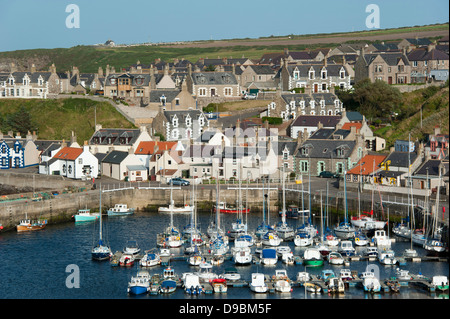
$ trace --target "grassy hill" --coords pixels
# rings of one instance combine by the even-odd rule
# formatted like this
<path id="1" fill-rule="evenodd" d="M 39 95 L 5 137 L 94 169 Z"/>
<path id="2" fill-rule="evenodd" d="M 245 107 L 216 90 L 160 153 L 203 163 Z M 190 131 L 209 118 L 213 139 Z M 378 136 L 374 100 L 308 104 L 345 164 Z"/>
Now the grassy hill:
<path id="1" fill-rule="evenodd" d="M 407 108 L 407 114 L 400 121 L 394 121 L 388 126 L 384 126 L 374 131 L 375 134 L 386 139 L 387 146 L 393 146 L 396 139 L 407 140 L 411 133 L 411 140 L 415 141 L 416 139 L 424 141 L 428 134 L 433 134 L 435 126 L 439 126 L 442 134 L 449 134 L 449 88 L 448 83 L 442 87 L 433 86 L 407 93 L 403 93 L 403 106 Z"/>
<path id="2" fill-rule="evenodd" d="M 72 66 L 77 66 L 81 72 L 97 72 L 99 66 L 105 68 L 107 64 L 115 67 L 117 71 L 139 61 L 146 64 L 151 63 L 158 58 L 167 61 L 171 61 L 175 58 L 183 58 L 195 62 L 201 57 L 206 58 L 228 57 L 239 58 L 243 56 L 252 59 L 259 59 L 264 53 L 279 52 L 287 47 L 292 51 L 299 51 L 307 49 L 326 48 L 336 47 L 343 42 L 355 42 L 359 41 L 370 42 L 399 40 L 407 36 L 414 37 L 418 35 L 436 38 L 438 34 L 449 30 L 449 23 L 434 25 L 352 32 L 309 35 L 292 35 L 280 37 L 263 37 L 256 39 L 234 39 L 214 41 L 203 41 L 189 42 L 179 45 L 162 45 L 148 46 L 140 45 L 123 47 L 79 46 L 68 48 L 40 49 L 0 52 L 0 70 L 9 71 L 9 62 L 15 62 L 19 69 L 28 69 L 33 62 L 38 70 L 46 70 L 53 62 L 59 72 L 70 70 Z"/>
<path id="3" fill-rule="evenodd" d="M 108 102 L 99 102 L 81 98 L 69 98 L 65 99 L 49 99 L 45 100 L 35 99 L 10 99 L 0 100 L 0 118 L 5 119 L 8 115 L 18 111 L 23 105 L 31 116 L 32 120 L 38 128 L 38 139 L 64 139 L 69 140 L 72 131 L 76 134 L 78 142 L 81 146 L 84 140 L 89 140 L 95 130 L 95 112 L 96 114 L 96 123 L 100 124 L 104 127 L 119 128 L 134 128 L 134 125 L 125 118 Z M 5 134 L 6 129 L 3 130 Z"/>

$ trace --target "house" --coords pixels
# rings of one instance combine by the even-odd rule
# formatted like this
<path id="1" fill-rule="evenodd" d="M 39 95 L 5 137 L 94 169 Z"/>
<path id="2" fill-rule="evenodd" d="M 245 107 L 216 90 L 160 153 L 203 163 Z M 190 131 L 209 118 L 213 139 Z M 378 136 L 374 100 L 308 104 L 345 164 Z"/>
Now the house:
<path id="1" fill-rule="evenodd" d="M 310 88 L 312 93 L 325 93 L 334 92 L 334 88 L 338 87 L 342 89 L 349 89 L 352 87 L 351 82 L 351 77 L 347 69 L 350 68 L 348 65 L 328 63 L 326 59 L 321 63 L 295 64 L 290 64 L 284 63 L 280 70 L 278 71 L 276 78 L 279 82 L 283 91 L 289 91 L 295 88 Z"/>
<path id="2" fill-rule="evenodd" d="M 355 82 L 368 78 L 373 82 L 376 80 L 380 80 L 390 84 L 404 84 L 411 83 L 411 66 L 407 56 L 404 52 L 389 52 L 365 54 L 364 50 L 355 64 Z"/>
<path id="3" fill-rule="evenodd" d="M 169 111 L 181 110 L 194 109 L 196 106 L 196 101 L 192 95 L 187 88 L 186 81 L 183 81 L 181 85 L 181 90 L 177 88 L 169 89 L 155 89 L 150 91 L 149 103 L 148 106 L 156 109 L 161 108 L 164 110 L 171 110 Z"/>
<path id="4" fill-rule="evenodd" d="M 289 132 L 291 138 L 298 138 L 300 133 L 305 141 L 314 132 L 319 128 L 325 128 L 334 129 L 341 119 L 341 115 L 333 115 L 329 116 L 325 115 L 299 115 L 293 122 L 290 126 Z"/>
<path id="5" fill-rule="evenodd" d="M 431 71 L 442 70 L 442 71 L 449 70 L 449 55 L 442 51 L 435 48 L 436 47 L 431 45 L 426 48 L 418 48 L 411 51 L 407 55 L 411 65 L 411 79 L 412 83 L 419 83 L 427 81 L 431 75 Z"/>
<path id="6" fill-rule="evenodd" d="M 366 154 L 364 148 L 363 142 L 361 138 L 357 138 L 353 140 L 329 139 L 309 139 L 303 142 L 298 149 L 295 155 L 295 161 L 296 167 L 295 172 L 299 174 L 309 174 L 317 176 L 323 171 L 328 171 L 339 174 L 343 174 L 346 171 L 354 167 L 361 158 Z"/>
<path id="7" fill-rule="evenodd" d="M 438 186 L 443 186 L 441 180 L 444 175 L 449 172 L 449 162 L 444 160 L 434 159 L 428 159 L 417 168 L 411 177 L 412 183 L 412 187 L 416 189 L 426 189 L 430 190 L 435 191 Z"/>
<path id="8" fill-rule="evenodd" d="M 355 166 L 351 169 L 347 171 L 347 181 L 354 183 L 372 183 L 372 177 L 379 168 L 381 163 L 386 159 L 386 155 L 380 154 L 368 154 L 361 158 Z"/>
<path id="9" fill-rule="evenodd" d="M 35 142 L 34 136 L 28 132 L 27 136 L 24 140 L 19 134 L 14 137 L 10 136 L 10 137 L 5 136 L 0 131 L 0 169 L 21 168 L 35 165 L 39 165 L 40 153 Z"/>
<path id="10" fill-rule="evenodd" d="M 162 134 L 167 141 L 172 141 L 196 139 L 206 130 L 209 128 L 209 121 L 203 112 L 199 110 L 191 110 L 167 111 L 160 109 L 158 113 L 153 120 L 152 125 L 152 130 L 153 134 L 158 133 Z"/>
<path id="11" fill-rule="evenodd" d="M 30 71 L 24 72 L 19 72 L 13 62 L 11 65 L 11 72 L 7 73 L 0 73 L 0 98 L 40 98 L 45 99 L 50 95 L 54 95 L 61 92 L 60 79 L 53 64 L 48 72 L 37 71 L 33 64 Z"/>
<path id="12" fill-rule="evenodd" d="M 432 42 L 427 38 L 421 38 L 415 37 L 417 38 L 406 38 L 399 42 L 397 46 L 399 50 L 405 50 L 408 52 L 416 48 L 425 47 L 426 47 L 432 44 Z"/>
<path id="13" fill-rule="evenodd" d="M 267 65 L 248 65 L 245 69 L 240 76 L 240 85 L 242 90 L 246 90 L 250 93 L 257 93 L 261 90 L 275 90 L 277 86 L 276 82 L 274 80 L 276 73 L 274 69 Z"/>
<path id="14" fill-rule="evenodd" d="M 223 101 L 236 99 L 240 97 L 240 85 L 235 76 L 234 72 L 191 72 L 191 68 L 189 67 L 188 75 L 186 79 L 189 92 L 196 96 L 198 101 L 202 101 L 205 103 L 213 98 L 214 101 Z"/>
<path id="15" fill-rule="evenodd" d="M 185 151 L 182 155 L 183 162 L 187 164 L 189 168 L 189 176 L 195 178 L 217 178 L 217 171 L 213 172 L 212 160 L 213 156 L 221 152 L 222 148 L 222 145 L 202 144 L 194 144 L 188 146 Z"/>
<path id="16" fill-rule="evenodd" d="M 373 132 L 365 120 L 358 122 L 347 122 L 342 125 L 340 124 L 337 125 L 337 128 L 340 128 L 344 130 L 350 130 L 353 128 L 355 128 L 356 133 L 361 134 L 361 135 L 365 142 L 365 146 L 366 150 L 376 151 L 380 151 L 384 149 L 386 144 L 386 140 L 380 137 L 374 136 Z"/>
<path id="17" fill-rule="evenodd" d="M 39 166 L 39 173 L 47 175 L 58 175 L 74 179 L 86 179 L 97 178 L 99 169 L 99 163 L 96 157 L 90 152 L 89 147 L 86 141 L 83 147 L 70 147 L 62 145 L 62 147 L 49 161 L 40 163 Z"/>
<path id="18" fill-rule="evenodd" d="M 194 142 L 194 144 L 201 144 L 214 145 L 221 146 L 225 145 L 226 146 L 230 146 L 231 144 L 231 139 L 224 134 L 220 131 L 219 130 L 215 131 L 207 130 L 209 131 L 204 131 Z"/>
<path id="19" fill-rule="evenodd" d="M 151 78 L 151 74 L 135 74 L 124 73 L 120 74 L 110 74 L 106 77 L 104 87 L 104 95 L 108 97 L 115 98 L 132 99 L 139 98 L 148 99 L 150 95 L 151 85 L 150 87 Z"/>
<path id="20" fill-rule="evenodd" d="M 448 156 L 449 152 L 449 134 L 441 134 L 439 125 L 434 128 L 434 134 L 429 135 L 428 140 L 424 148 L 426 158 L 437 159 L 443 159 Z"/>
<path id="21" fill-rule="evenodd" d="M 268 105 L 268 115 L 274 117 L 280 117 L 285 121 L 296 118 L 301 115 L 320 116 L 336 116 L 344 111 L 343 104 L 334 93 L 312 93 L 307 88 L 304 93 L 293 93 L 277 95 L 274 99 L 273 102 Z"/>
<path id="22" fill-rule="evenodd" d="M 254 146 L 236 146 L 226 147 L 212 157 L 212 172 L 218 172 L 218 178 L 227 180 L 234 179 L 248 180 L 253 181 L 264 176 L 275 174 L 278 172 L 278 157 L 270 142 L 261 142 Z"/>
<path id="23" fill-rule="evenodd" d="M 118 180 L 131 181 L 148 181 L 148 173 L 147 169 L 139 159 L 134 153 L 132 147 L 128 152 L 122 151 L 118 151 L 114 150 L 107 154 L 103 159 L 101 163 L 101 171 L 103 176 L 107 176 Z"/>
<path id="24" fill-rule="evenodd" d="M 298 146 L 298 142 L 295 140 L 278 140 L 278 141 L 275 145 L 277 146 L 278 168 L 283 168 L 284 166 L 286 173 L 287 171 L 291 171 L 295 168 L 294 155 Z"/>
<path id="25" fill-rule="evenodd" d="M 89 142 L 90 149 L 93 154 L 100 153 L 107 153 L 114 150 L 127 152 L 130 148 L 136 149 L 141 141 L 151 141 L 152 139 L 147 131 L 146 127 L 142 126 L 138 129 L 107 128 L 102 128 L 102 125 L 98 124 L 97 123 L 96 130 L 90 139 Z"/>

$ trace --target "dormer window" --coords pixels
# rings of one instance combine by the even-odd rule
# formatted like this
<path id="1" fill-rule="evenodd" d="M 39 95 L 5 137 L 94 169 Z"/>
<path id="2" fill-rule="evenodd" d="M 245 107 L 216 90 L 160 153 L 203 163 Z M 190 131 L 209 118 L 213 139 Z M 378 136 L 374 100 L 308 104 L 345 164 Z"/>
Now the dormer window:
<path id="1" fill-rule="evenodd" d="M 296 69 L 293 73 L 294 80 L 298 80 L 300 77 L 300 72 L 297 70 Z"/>
<path id="2" fill-rule="evenodd" d="M 320 105 L 323 109 L 325 106 L 325 100 L 321 99 L 323 100 L 320 100 Z"/>
<path id="3" fill-rule="evenodd" d="M 283 154 L 283 160 L 288 160 L 289 152 L 288 151 L 284 151 Z"/>
<path id="4" fill-rule="evenodd" d="M 29 85 L 29 79 L 26 75 L 23 79 L 23 85 Z"/>
<path id="5" fill-rule="evenodd" d="M 291 109 L 294 110 L 295 108 L 295 101 L 291 101 L 290 104 Z"/>
<path id="6" fill-rule="evenodd" d="M 142 78 L 136 78 L 136 85 L 143 85 L 144 83 L 144 79 Z"/>
<path id="7" fill-rule="evenodd" d="M 340 79 L 344 79 L 345 77 L 345 71 L 346 70 L 342 69 L 340 71 Z"/>
<path id="8" fill-rule="evenodd" d="M 199 124 L 200 126 L 204 126 L 205 122 L 204 124 L 204 119 L 205 118 L 201 117 L 199 119 Z"/>
<path id="9" fill-rule="evenodd" d="M 176 116 L 172 119 L 172 123 L 173 127 L 178 127 L 178 118 Z"/>
<path id="10" fill-rule="evenodd" d="M 309 75 L 309 79 L 311 80 L 315 78 L 315 71 L 312 69 L 311 69 L 308 74 Z"/>
<path id="11" fill-rule="evenodd" d="M 305 107 L 305 101 L 303 100 L 304 101 L 300 101 L 300 105 L 301 109 L 304 109 Z"/>
<path id="12" fill-rule="evenodd" d="M 43 85 L 43 80 L 40 76 L 38 80 L 38 85 L 41 86 Z"/>
<path id="13" fill-rule="evenodd" d="M 162 106 L 165 106 L 166 104 L 166 98 L 163 94 L 160 98 L 160 102 Z"/>
<path id="14" fill-rule="evenodd" d="M 110 84 L 112 85 L 116 85 L 116 79 L 115 78 L 111 78 L 110 80 Z"/>
<path id="15" fill-rule="evenodd" d="M 188 115 L 186 118 L 186 126 L 191 126 L 192 125 L 192 121 L 190 116 Z"/>
<path id="16" fill-rule="evenodd" d="M 10 85 L 14 85 L 14 78 L 12 77 L 9 78 L 9 83 Z"/>
<path id="17" fill-rule="evenodd" d="M 323 79 L 327 79 L 327 70 L 325 69 L 324 68 L 321 72 L 321 78 Z"/>
<path id="18" fill-rule="evenodd" d="M 313 110 L 315 107 L 315 101 L 311 100 L 310 102 L 310 106 Z"/>

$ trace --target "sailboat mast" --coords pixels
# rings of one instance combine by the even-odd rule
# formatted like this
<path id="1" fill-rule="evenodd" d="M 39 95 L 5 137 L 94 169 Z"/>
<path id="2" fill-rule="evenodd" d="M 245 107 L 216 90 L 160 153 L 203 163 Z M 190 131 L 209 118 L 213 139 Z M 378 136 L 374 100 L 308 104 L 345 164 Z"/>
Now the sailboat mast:
<path id="1" fill-rule="evenodd" d="M 283 181 L 282 185 L 283 189 L 283 193 L 282 194 L 283 198 L 282 215 L 282 220 L 283 226 L 286 222 L 286 206 L 285 201 L 286 203 L 285 190 L 285 167 L 283 163 L 283 176 L 282 174 Z"/>
<path id="2" fill-rule="evenodd" d="M 99 237 L 100 243 L 102 240 L 102 199 L 102 192 L 101 185 L 100 183 L 99 192 L 99 219 L 100 223 L 99 224 Z"/>

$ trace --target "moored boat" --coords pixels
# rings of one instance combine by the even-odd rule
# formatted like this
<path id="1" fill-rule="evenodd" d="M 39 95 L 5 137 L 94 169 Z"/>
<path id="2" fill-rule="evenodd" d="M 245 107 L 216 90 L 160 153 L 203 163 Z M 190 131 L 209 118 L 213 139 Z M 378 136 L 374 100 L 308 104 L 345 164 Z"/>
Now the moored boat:
<path id="1" fill-rule="evenodd" d="M 211 281 L 210 283 L 213 288 L 213 291 L 216 293 L 226 293 L 227 291 L 227 283 L 226 279 L 222 278 L 216 278 L 212 280 Z"/>
<path id="2" fill-rule="evenodd" d="M 27 232 L 32 231 L 43 230 L 47 224 L 47 220 L 41 220 L 33 221 L 29 219 L 24 219 L 20 221 L 20 223 L 15 227 L 17 228 L 17 232 Z"/>
<path id="3" fill-rule="evenodd" d="M 315 248 L 309 248 L 304 251 L 303 261 L 304 265 L 312 267 L 322 266 L 324 262 L 319 250 Z"/>
<path id="4" fill-rule="evenodd" d="M 127 208 L 129 207 L 125 204 L 115 204 L 115 206 L 107 210 L 107 215 L 110 216 L 121 216 L 130 215 L 134 213 L 134 208 Z"/>
<path id="5" fill-rule="evenodd" d="M 99 213 L 91 213 L 90 209 L 79 209 L 77 213 L 74 217 L 76 223 L 77 222 L 81 222 L 94 221 L 98 219 L 99 217 Z"/>
<path id="6" fill-rule="evenodd" d="M 268 289 L 268 287 L 266 283 L 265 282 L 265 277 L 263 273 L 252 273 L 251 276 L 251 280 L 250 287 L 251 291 L 255 292 L 256 293 L 266 293 Z"/>
<path id="7" fill-rule="evenodd" d="M 128 284 L 128 290 L 127 288 L 128 293 L 132 294 L 137 295 L 143 294 L 148 292 L 150 287 L 150 282 L 151 278 L 148 272 L 146 271 L 140 270 L 142 271 L 138 271 L 137 275 L 132 277 L 129 283 Z"/>
<path id="8" fill-rule="evenodd" d="M 249 208 L 239 207 L 228 205 L 224 202 L 219 202 L 218 206 L 219 210 L 220 213 L 231 214 L 236 214 L 243 213 L 245 214 L 250 212 L 250 210 Z M 214 208 L 214 212 L 216 212 L 217 208 L 215 204 Z"/>

